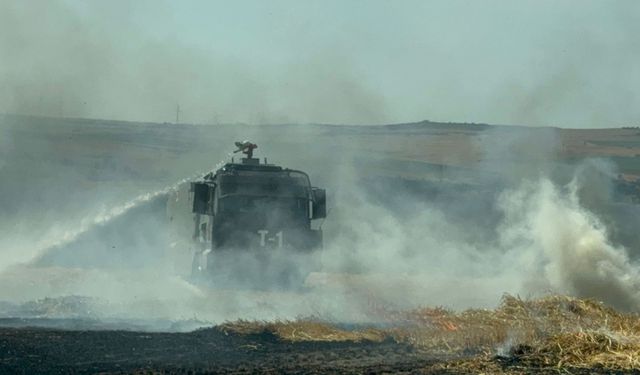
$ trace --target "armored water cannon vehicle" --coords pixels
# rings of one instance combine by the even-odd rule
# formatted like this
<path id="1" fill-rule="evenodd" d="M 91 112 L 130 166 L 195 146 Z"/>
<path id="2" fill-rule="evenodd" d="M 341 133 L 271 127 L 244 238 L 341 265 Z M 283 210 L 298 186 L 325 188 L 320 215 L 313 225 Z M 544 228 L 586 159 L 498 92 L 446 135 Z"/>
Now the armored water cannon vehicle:
<path id="1" fill-rule="evenodd" d="M 239 163 L 233 161 L 206 175 L 202 180 L 191 183 L 195 221 L 194 238 L 202 245 L 194 260 L 194 270 L 214 269 L 211 263 L 215 262 L 216 253 L 257 251 L 262 253 L 277 249 L 282 249 L 297 252 L 307 252 L 322 247 L 322 232 L 318 225 L 312 225 L 314 220 L 326 218 L 326 194 L 324 189 L 313 187 L 307 173 L 267 163 L 266 158 L 263 163 L 257 158 L 253 158 L 253 152 L 257 145 L 247 141 L 236 142 L 237 152 L 242 152 L 244 156 Z"/>

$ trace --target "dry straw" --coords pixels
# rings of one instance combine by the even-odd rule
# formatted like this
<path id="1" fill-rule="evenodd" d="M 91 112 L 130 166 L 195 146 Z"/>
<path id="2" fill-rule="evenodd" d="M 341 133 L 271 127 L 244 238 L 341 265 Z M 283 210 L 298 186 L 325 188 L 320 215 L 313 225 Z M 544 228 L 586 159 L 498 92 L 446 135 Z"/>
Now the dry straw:
<path id="1" fill-rule="evenodd" d="M 507 369 L 556 368 L 586 368 L 627 370 L 640 368 L 640 317 L 635 314 L 621 313 L 594 300 L 573 298 L 566 296 L 552 296 L 531 300 L 505 295 L 498 308 L 493 310 L 471 309 L 457 313 L 443 308 L 422 308 L 407 312 L 391 311 L 375 311 L 376 316 L 383 320 L 390 328 L 376 329 L 346 330 L 315 319 L 291 321 L 265 322 L 236 321 L 219 327 L 227 333 L 244 334 L 259 334 L 268 333 L 282 340 L 293 341 L 365 341 L 378 342 L 391 338 L 399 343 L 408 344 L 427 354 L 443 354 L 460 356 L 461 360 L 439 363 L 436 367 L 443 369 L 477 372 L 495 372 Z"/>

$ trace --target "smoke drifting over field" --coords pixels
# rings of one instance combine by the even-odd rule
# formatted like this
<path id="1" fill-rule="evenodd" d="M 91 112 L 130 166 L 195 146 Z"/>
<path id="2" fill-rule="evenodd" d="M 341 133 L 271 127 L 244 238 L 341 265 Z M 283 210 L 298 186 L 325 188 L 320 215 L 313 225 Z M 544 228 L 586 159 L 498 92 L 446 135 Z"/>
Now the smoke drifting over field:
<path id="1" fill-rule="evenodd" d="M 489 132 L 476 143 L 484 158 L 474 170 L 445 170 L 435 179 L 413 180 L 381 175 L 369 168 L 386 160 L 363 161 L 360 148 L 368 145 L 349 142 L 349 148 L 334 153 L 319 136 L 342 131 L 330 128 L 289 128 L 286 140 L 279 137 L 284 128 L 216 128 L 214 133 L 225 140 L 249 138 L 259 141 L 261 154 L 270 155 L 270 160 L 311 172 L 313 184 L 329 189 L 330 215 L 324 224 L 325 248 L 313 259 L 294 259 L 286 254 L 275 254 L 271 262 L 271 270 L 297 260 L 302 274 L 318 259 L 322 267 L 309 275 L 304 290 L 249 290 L 242 285 L 206 286 L 188 283 L 194 249 L 192 220 L 186 186 L 175 181 L 122 204 L 110 204 L 101 209 L 103 202 L 113 201 L 118 184 L 99 184 L 101 190 L 82 198 L 87 218 L 77 221 L 78 213 L 59 218 L 58 230 L 41 229 L 48 234 L 46 243 L 31 231 L 11 233 L 10 225 L 3 225 L 3 250 L 0 299 L 17 304 L 46 297 L 85 296 L 92 297 L 77 315 L 106 319 L 146 320 L 155 329 L 170 329 L 166 324 L 152 323 L 153 319 L 181 320 L 194 318 L 208 322 L 238 319 L 283 319 L 311 315 L 335 321 L 379 321 L 387 310 L 406 309 L 422 305 L 441 305 L 455 308 L 495 306 L 503 292 L 536 295 L 553 292 L 597 298 L 621 309 L 638 310 L 640 304 L 637 288 L 640 278 L 633 263 L 637 254 L 618 224 L 627 219 L 612 200 L 612 180 L 616 175 L 614 167 L 604 162 L 587 161 L 577 165 L 560 165 L 550 159 L 556 147 L 540 150 L 521 148 L 526 139 L 538 138 L 541 143 L 553 146 L 556 132 L 530 130 L 504 137 L 503 152 L 490 139 L 501 134 Z M 57 205 L 46 200 L 37 203 L 25 200 L 17 228 L 39 217 L 53 217 Z M 211 154 L 226 160 L 222 147 L 211 152 L 207 146 L 205 153 L 180 155 L 192 169 L 201 157 L 211 169 Z M 262 266 L 246 257 L 235 264 L 248 278 L 261 276 Z M 64 189 L 79 189 L 60 178 L 57 185 L 49 184 L 50 194 L 61 194 Z M 510 155 L 525 160 L 521 168 L 504 162 Z M 65 317 L 70 312 L 45 310 L 40 316 Z M 35 313 L 16 305 L 12 311 L 27 315 Z M 153 151 L 158 158 L 166 151 Z M 179 132 L 196 131 L 187 127 Z"/>
<path id="2" fill-rule="evenodd" d="M 635 264 L 640 241 L 633 225 L 624 224 L 639 211 L 613 202 L 611 183 L 617 172 L 603 160 L 564 164 L 555 161 L 561 145 L 557 129 L 494 129 L 481 132 L 437 160 L 454 166 L 478 153 L 470 168 L 447 169 L 423 179 L 411 180 L 402 176 L 408 170 L 431 171 L 434 167 L 411 152 L 414 128 L 383 129 L 391 134 L 405 131 L 406 155 L 374 148 L 371 128 L 221 126 L 205 128 L 77 121 L 0 116 L 0 300 L 18 304 L 35 299 L 76 295 L 93 297 L 90 317 L 137 319 L 200 319 L 212 322 L 238 318 L 279 319 L 310 315 L 344 321 L 378 320 L 380 309 L 406 309 L 421 305 L 442 305 L 456 308 L 493 306 L 503 292 L 531 295 L 553 292 L 598 298 L 621 309 L 640 309 L 640 275 Z M 182 123 L 288 122 L 379 123 L 424 117 L 533 124 L 550 123 L 573 126 L 636 125 L 639 95 L 630 89 L 638 79 L 636 25 L 632 11 L 606 12 L 606 23 L 621 34 L 612 48 L 601 34 L 575 45 L 571 36 L 544 50 L 555 62 L 520 54 L 511 68 L 491 75 L 481 68 L 498 65 L 479 57 L 478 70 L 460 68 L 475 62 L 457 50 L 467 50 L 464 35 L 448 34 L 453 43 L 434 46 L 427 60 L 412 43 L 402 50 L 403 59 L 383 48 L 360 59 L 350 52 L 364 48 L 358 43 L 331 48 L 328 42 L 283 53 L 261 53 L 262 61 L 214 52 L 146 31 L 134 16 L 149 11 L 159 24 L 170 18 L 157 3 L 128 4 L 0 1 L 0 112 L 59 117 L 83 117 L 166 122 L 174 120 L 178 103 Z M 311 173 L 314 184 L 328 189 L 331 210 L 325 224 L 325 250 L 316 256 L 322 267 L 308 277 L 305 291 L 263 291 L 193 285 L 187 281 L 194 249 L 184 176 L 207 172 L 212 160 L 224 159 L 229 142 L 247 138 L 257 142 L 270 160 Z M 260 276 L 263 270 L 249 258 L 236 261 L 246 275 Z M 440 25 L 419 20 L 417 28 L 431 27 L 429 35 L 441 35 Z M 288 254 L 275 254 L 271 264 L 276 267 L 293 260 Z M 308 44 L 303 33 L 285 38 L 300 46 Z M 590 59 L 593 49 L 618 61 L 613 67 L 604 57 Z M 408 60 L 391 68 L 375 69 L 389 60 Z M 418 69 L 407 70 L 412 60 L 425 62 Z M 509 34 L 502 30 L 486 31 L 492 36 Z M 501 77 L 494 82 L 477 77 Z M 573 47 L 568 57 L 560 52 Z"/>
<path id="3" fill-rule="evenodd" d="M 562 192 L 549 181 L 543 181 L 537 185 L 510 193 L 504 203 L 506 218 L 511 225 L 503 229 L 506 245 L 531 257 L 533 268 L 532 277 L 536 280 L 543 280 L 555 291 L 581 296 L 595 297 L 619 308 L 636 311 L 640 306 L 640 296 L 637 289 L 640 284 L 640 274 L 636 265 L 631 264 L 625 248 L 613 245 L 608 237 L 607 230 L 596 216 L 580 206 L 576 191 Z"/>
<path id="4" fill-rule="evenodd" d="M 572 180 L 567 184 L 561 184 L 545 175 L 535 176 L 513 185 L 506 185 L 483 204 L 477 201 L 489 198 L 470 189 L 452 190 L 433 200 L 421 201 L 409 196 L 397 197 L 397 191 L 390 189 L 378 194 L 397 200 L 393 209 L 363 198 L 357 186 L 346 195 L 337 199 L 336 206 L 341 208 L 332 219 L 334 224 L 343 228 L 328 252 L 329 265 L 348 273 L 357 272 L 378 274 L 368 291 L 405 308 L 413 303 L 424 303 L 457 307 L 486 306 L 493 304 L 503 292 L 536 295 L 552 292 L 597 298 L 619 308 L 636 311 L 640 306 L 640 297 L 637 291 L 640 275 L 624 246 L 613 242 L 610 236 L 611 227 L 607 228 L 594 212 L 584 208 L 580 201 L 590 194 L 600 194 L 600 200 L 611 206 L 611 191 L 598 191 L 600 185 L 610 183 L 613 173 L 605 163 L 587 163 L 576 170 Z M 599 168 L 600 181 L 589 180 L 594 185 L 583 185 L 585 175 L 595 168 Z M 620 221 L 634 218 L 611 214 Z"/>

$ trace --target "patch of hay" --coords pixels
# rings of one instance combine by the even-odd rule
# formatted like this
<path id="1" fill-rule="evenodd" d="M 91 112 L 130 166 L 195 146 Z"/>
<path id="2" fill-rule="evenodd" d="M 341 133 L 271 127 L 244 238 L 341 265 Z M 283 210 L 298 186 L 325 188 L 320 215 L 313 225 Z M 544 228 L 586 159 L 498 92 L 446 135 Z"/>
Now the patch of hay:
<path id="1" fill-rule="evenodd" d="M 425 351 L 446 351 L 454 353 L 479 355 L 475 361 L 463 361 L 464 366 L 488 366 L 489 358 L 501 358 L 535 367 L 561 367 L 565 366 L 590 368 L 597 367 L 612 369 L 640 369 L 640 318 L 634 314 L 623 314 L 596 301 L 562 296 L 551 296 L 534 300 L 523 300 L 514 296 L 505 295 L 500 306 L 494 310 L 466 310 L 458 314 L 440 309 L 419 309 L 405 314 L 404 323 L 414 321 L 413 329 L 397 330 L 394 337 L 401 342 L 408 342 Z"/>
<path id="2" fill-rule="evenodd" d="M 370 328 L 359 330 L 346 330 L 338 328 L 330 324 L 313 320 L 299 320 L 297 321 L 257 322 L 253 321 L 239 321 L 226 323 L 217 327 L 227 333 L 246 335 L 258 335 L 267 333 L 280 339 L 292 342 L 312 341 L 315 342 L 342 342 L 346 341 L 357 342 L 367 341 L 372 342 L 380 342 L 386 339 L 388 336 L 384 331 Z"/>
<path id="3" fill-rule="evenodd" d="M 328 323 L 312 319 L 293 321 L 261 322 L 239 321 L 224 324 L 218 328 L 230 334 L 270 334 L 282 340 L 293 342 L 312 341 L 324 342 L 359 341 L 380 342 L 392 337 L 398 343 L 408 344 L 429 355 L 442 354 L 460 356 L 460 360 L 437 363 L 431 370 L 466 372 L 527 372 L 526 369 L 581 368 L 595 368 L 605 370 L 619 370 L 640 369 L 640 319 L 639 315 L 621 313 L 594 300 L 573 298 L 566 296 L 552 296 L 531 300 L 505 295 L 499 307 L 494 310 L 470 309 L 458 313 L 442 308 L 423 308 L 405 312 L 392 311 L 376 312 L 377 316 L 383 316 L 390 328 L 376 329 L 345 330 Z"/>

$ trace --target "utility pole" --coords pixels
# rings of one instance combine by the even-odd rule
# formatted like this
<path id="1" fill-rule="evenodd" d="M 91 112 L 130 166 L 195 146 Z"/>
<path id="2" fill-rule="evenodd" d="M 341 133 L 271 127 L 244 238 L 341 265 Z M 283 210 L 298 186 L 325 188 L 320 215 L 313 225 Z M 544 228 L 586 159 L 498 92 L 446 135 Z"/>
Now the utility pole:
<path id="1" fill-rule="evenodd" d="M 178 124 L 179 124 L 179 120 L 180 112 L 181 112 L 179 104 L 177 104 L 176 111 L 176 119 L 175 123 Z"/>

